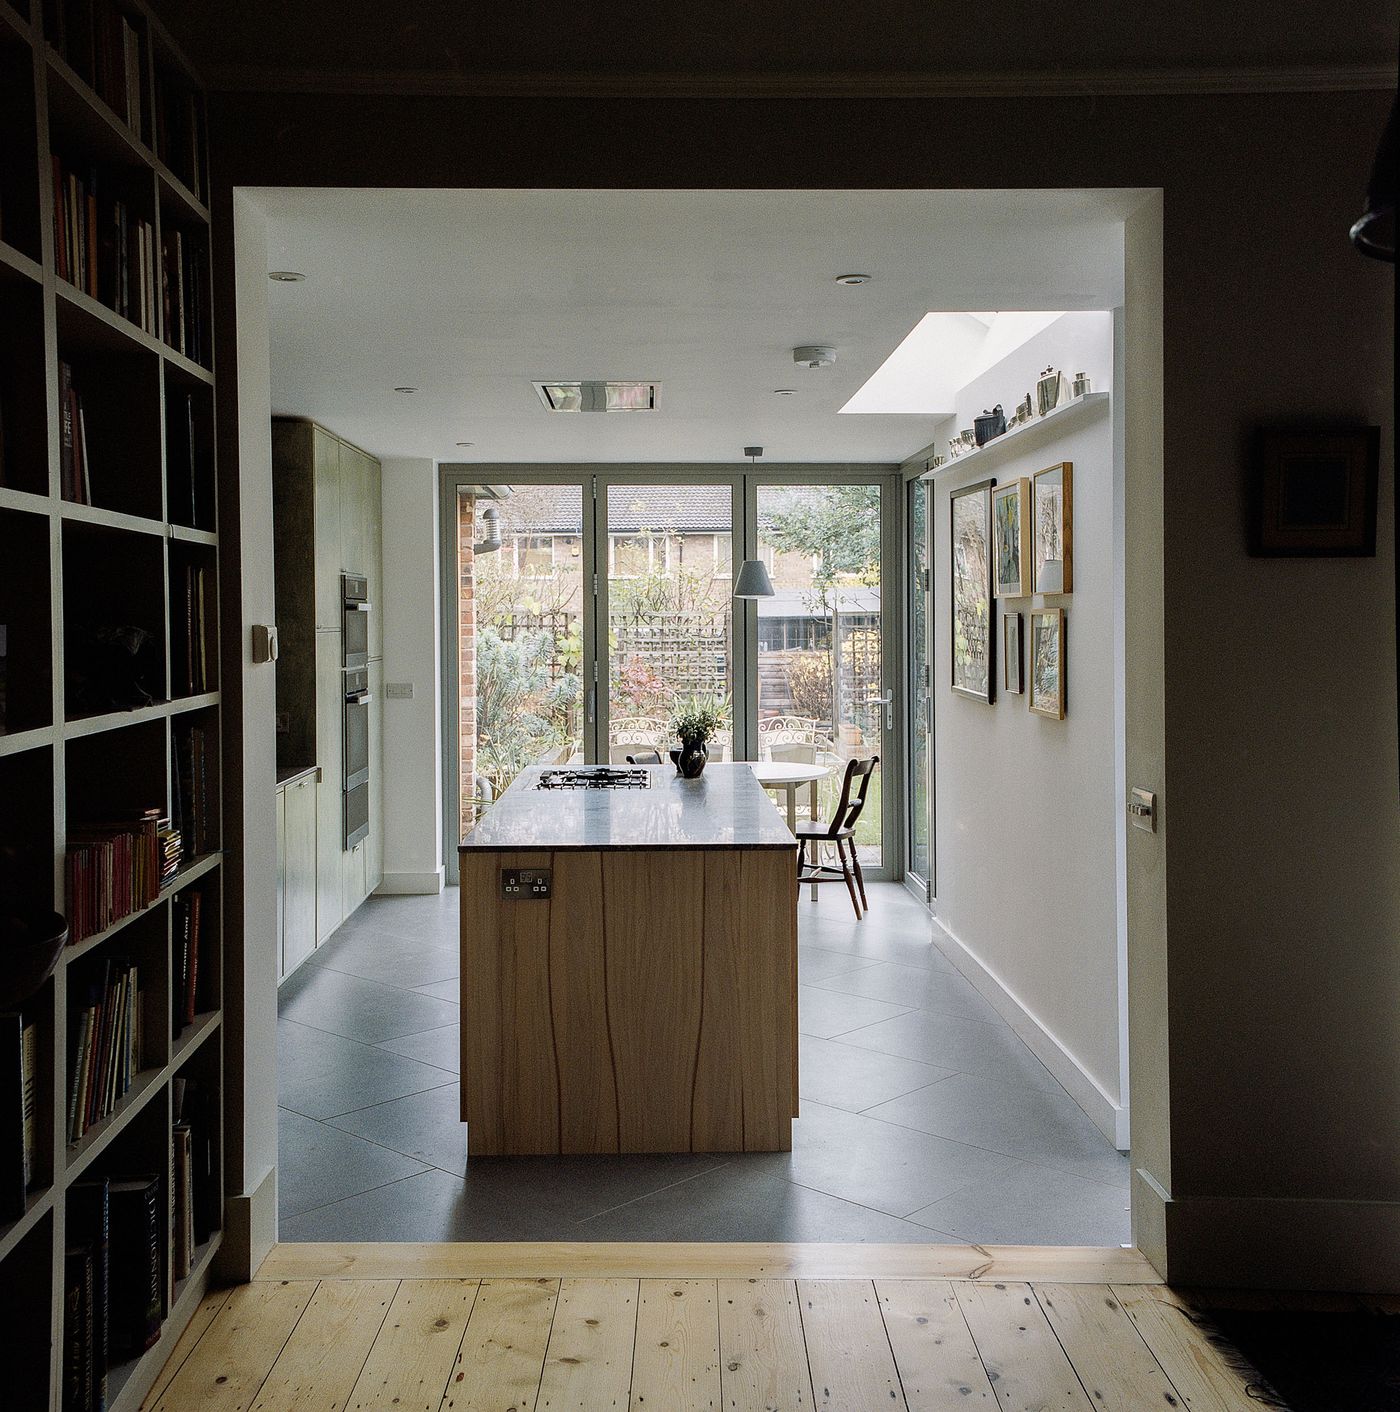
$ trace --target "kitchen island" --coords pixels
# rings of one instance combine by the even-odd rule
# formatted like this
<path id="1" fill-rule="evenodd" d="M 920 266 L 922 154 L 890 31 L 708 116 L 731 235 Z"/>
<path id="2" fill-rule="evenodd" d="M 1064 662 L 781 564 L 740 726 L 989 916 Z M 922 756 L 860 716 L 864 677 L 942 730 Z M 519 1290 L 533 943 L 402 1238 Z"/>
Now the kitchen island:
<path id="1" fill-rule="evenodd" d="M 695 781 L 682 780 L 668 767 L 524 771 L 461 844 L 461 1107 L 471 1155 L 766 1151 L 789 1150 L 797 1100 L 796 946 L 797 842 L 747 765 L 714 763 Z"/>

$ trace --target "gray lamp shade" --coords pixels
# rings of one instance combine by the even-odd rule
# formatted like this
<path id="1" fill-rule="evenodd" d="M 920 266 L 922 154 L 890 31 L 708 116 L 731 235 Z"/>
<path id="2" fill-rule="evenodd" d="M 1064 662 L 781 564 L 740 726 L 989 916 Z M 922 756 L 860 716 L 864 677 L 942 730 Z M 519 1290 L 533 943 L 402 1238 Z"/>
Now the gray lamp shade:
<path id="1" fill-rule="evenodd" d="M 752 599 L 773 597 L 775 592 L 765 565 L 760 559 L 743 560 L 735 586 L 733 597 L 741 599 Z"/>

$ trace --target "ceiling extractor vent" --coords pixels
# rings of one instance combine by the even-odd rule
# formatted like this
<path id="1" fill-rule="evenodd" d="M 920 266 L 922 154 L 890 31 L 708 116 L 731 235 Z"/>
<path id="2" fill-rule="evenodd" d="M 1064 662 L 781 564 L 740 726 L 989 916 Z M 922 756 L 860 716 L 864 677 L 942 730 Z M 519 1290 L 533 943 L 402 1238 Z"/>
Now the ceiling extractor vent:
<path id="1" fill-rule="evenodd" d="M 575 382 L 534 382 L 534 387 L 543 405 L 550 411 L 567 412 L 613 412 L 654 410 L 658 404 L 661 386 L 658 382 L 579 381 Z"/>

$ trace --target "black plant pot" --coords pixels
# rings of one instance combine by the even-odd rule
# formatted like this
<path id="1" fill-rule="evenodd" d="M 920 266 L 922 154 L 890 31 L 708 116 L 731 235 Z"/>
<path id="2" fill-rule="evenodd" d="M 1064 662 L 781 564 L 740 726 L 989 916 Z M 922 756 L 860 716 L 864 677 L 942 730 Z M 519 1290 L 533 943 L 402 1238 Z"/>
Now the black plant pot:
<path id="1" fill-rule="evenodd" d="M 679 774 L 686 779 L 698 778 L 703 772 L 708 756 L 706 746 L 703 740 L 682 740 L 682 747 L 676 761 Z"/>

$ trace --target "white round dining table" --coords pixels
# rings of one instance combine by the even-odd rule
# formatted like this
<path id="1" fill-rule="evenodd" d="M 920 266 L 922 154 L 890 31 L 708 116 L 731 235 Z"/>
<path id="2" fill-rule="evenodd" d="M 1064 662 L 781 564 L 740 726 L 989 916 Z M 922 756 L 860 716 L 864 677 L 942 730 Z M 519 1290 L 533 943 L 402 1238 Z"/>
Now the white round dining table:
<path id="1" fill-rule="evenodd" d="M 809 788 L 810 815 L 814 820 L 818 814 L 818 783 L 831 773 L 830 767 L 814 763 L 759 761 L 749 763 L 756 779 L 762 787 L 771 791 L 782 791 L 786 798 L 786 810 L 789 829 L 795 833 L 797 817 L 797 790 L 805 783 Z"/>

